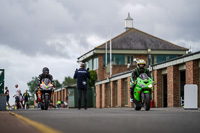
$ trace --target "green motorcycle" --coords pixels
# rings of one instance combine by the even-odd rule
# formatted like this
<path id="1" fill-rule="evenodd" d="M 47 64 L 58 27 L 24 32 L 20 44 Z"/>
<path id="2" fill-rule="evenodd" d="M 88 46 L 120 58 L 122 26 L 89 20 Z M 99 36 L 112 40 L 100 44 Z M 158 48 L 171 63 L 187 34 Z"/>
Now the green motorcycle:
<path id="1" fill-rule="evenodd" d="M 134 91 L 134 95 L 133 93 L 134 97 L 133 99 L 134 105 L 134 109 L 137 110 L 141 110 L 141 109 L 143 106 L 146 111 L 150 110 L 150 106 L 151 100 L 153 89 L 154 82 L 152 78 L 148 77 L 146 73 L 141 73 L 137 79 L 136 80 L 136 85 Z"/>

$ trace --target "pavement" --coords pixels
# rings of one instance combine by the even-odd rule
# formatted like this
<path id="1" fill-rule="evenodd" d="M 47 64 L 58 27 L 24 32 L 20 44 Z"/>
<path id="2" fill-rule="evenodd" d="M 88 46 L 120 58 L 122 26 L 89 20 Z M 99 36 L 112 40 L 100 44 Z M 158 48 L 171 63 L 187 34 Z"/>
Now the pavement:
<path id="1" fill-rule="evenodd" d="M 39 132 L 36 128 L 28 124 L 16 117 L 12 115 L 7 111 L 0 111 L 0 132 L 3 133 L 27 133 L 25 132 L 31 133 L 35 133 Z"/>
<path id="2" fill-rule="evenodd" d="M 141 133 L 147 132 L 150 133 L 156 132 L 167 133 L 196 133 L 200 133 L 200 110 L 185 110 L 182 108 L 153 108 L 149 111 L 142 110 L 140 111 L 136 111 L 132 108 L 109 108 L 101 109 L 89 108 L 88 110 L 66 109 L 50 109 L 46 111 L 37 109 L 31 110 L 27 110 L 11 111 L 29 119 L 37 122 L 42 123 L 52 128 L 65 133 L 94 133 L 92 132 L 99 133 L 103 133 L 101 132 L 110 133 L 114 132 L 117 133 L 132 133 L 130 132 Z"/>

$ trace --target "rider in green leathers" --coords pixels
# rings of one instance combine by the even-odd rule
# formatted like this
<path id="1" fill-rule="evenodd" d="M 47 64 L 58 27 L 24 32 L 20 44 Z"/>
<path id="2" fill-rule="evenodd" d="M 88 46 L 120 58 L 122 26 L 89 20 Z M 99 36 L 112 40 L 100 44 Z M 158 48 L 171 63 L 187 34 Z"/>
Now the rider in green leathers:
<path id="1" fill-rule="evenodd" d="M 137 62 L 137 66 L 133 71 L 131 75 L 130 82 L 130 102 L 133 102 L 133 93 L 135 88 L 137 76 L 138 78 L 141 73 L 146 73 L 149 77 L 153 77 L 152 76 L 150 72 L 146 67 L 146 61 L 143 59 L 139 59 Z"/>

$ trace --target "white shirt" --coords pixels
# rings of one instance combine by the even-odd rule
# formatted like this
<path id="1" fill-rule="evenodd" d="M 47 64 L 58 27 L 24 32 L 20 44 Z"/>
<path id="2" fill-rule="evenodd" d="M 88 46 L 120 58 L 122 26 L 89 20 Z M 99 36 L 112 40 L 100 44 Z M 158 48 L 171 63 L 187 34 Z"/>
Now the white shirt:
<path id="1" fill-rule="evenodd" d="M 16 87 L 16 96 L 20 96 L 19 92 L 20 92 L 19 86 L 17 89 Z"/>

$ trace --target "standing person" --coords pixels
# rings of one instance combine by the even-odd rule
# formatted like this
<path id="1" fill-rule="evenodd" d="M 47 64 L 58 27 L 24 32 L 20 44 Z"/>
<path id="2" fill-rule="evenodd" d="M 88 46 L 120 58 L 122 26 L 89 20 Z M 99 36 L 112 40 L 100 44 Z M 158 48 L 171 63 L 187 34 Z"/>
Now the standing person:
<path id="1" fill-rule="evenodd" d="M 6 97 L 6 102 L 8 105 L 9 110 L 10 109 L 9 98 L 10 98 L 9 95 L 9 91 L 7 86 L 5 87 L 6 93 L 5 91 Z"/>
<path id="2" fill-rule="evenodd" d="M 12 97 L 15 97 L 15 105 L 17 108 L 17 104 L 20 104 L 21 108 L 23 108 L 21 104 L 19 103 L 21 103 L 20 100 L 20 96 L 21 92 L 18 86 L 18 84 L 15 85 L 16 90 L 16 94 Z"/>
<path id="3" fill-rule="evenodd" d="M 27 91 L 23 94 L 24 102 L 24 107 L 27 105 L 29 108 L 28 102 L 28 98 L 29 100 L 30 96 L 28 92 L 28 90 L 25 90 Z"/>
<path id="4" fill-rule="evenodd" d="M 75 80 L 77 77 L 77 81 L 78 95 L 78 107 L 79 111 L 81 109 L 81 105 L 82 93 L 83 91 L 84 99 L 84 107 L 86 111 L 87 109 L 87 78 L 91 79 L 90 78 L 90 74 L 89 71 L 85 69 L 85 64 L 83 63 L 82 62 L 79 69 L 75 71 L 74 78 Z"/>

